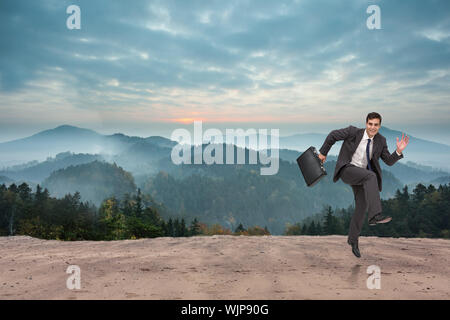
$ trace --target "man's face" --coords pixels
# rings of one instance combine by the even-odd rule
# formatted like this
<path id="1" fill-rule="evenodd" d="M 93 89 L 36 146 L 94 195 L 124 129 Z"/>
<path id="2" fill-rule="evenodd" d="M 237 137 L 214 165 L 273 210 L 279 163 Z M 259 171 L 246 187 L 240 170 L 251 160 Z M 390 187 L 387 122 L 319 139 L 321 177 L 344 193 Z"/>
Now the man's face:
<path id="1" fill-rule="evenodd" d="M 370 138 L 377 134 L 380 128 L 380 119 L 376 118 L 374 119 L 369 119 L 366 123 L 366 130 Z"/>

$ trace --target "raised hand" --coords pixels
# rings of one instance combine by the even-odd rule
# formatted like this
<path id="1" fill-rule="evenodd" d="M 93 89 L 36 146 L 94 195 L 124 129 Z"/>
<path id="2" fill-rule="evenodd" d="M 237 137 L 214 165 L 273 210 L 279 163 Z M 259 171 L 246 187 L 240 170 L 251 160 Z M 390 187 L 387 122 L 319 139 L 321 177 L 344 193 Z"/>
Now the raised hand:
<path id="1" fill-rule="evenodd" d="M 401 154 L 404 149 L 405 149 L 409 142 L 409 137 L 406 135 L 402 133 L 402 138 L 399 142 L 399 138 L 397 136 L 397 152 Z"/>

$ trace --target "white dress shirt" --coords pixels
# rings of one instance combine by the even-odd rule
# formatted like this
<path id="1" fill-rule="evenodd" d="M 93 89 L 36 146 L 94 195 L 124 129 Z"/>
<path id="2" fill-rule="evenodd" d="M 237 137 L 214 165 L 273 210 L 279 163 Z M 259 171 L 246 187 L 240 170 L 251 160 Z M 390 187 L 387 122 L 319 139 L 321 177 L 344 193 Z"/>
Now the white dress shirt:
<path id="1" fill-rule="evenodd" d="M 366 153 L 367 142 L 369 138 L 370 139 L 372 140 L 370 143 L 369 152 L 370 160 L 372 157 L 373 145 L 373 138 L 374 137 L 370 138 L 369 137 L 366 130 L 365 130 L 361 141 L 352 157 L 352 159 L 350 163 L 356 166 L 363 168 L 367 168 L 367 162 L 368 164 Z M 400 155 L 396 149 L 396 152 L 399 157 Z"/>
<path id="2" fill-rule="evenodd" d="M 367 164 L 368 164 L 366 153 L 367 141 L 369 140 L 369 137 L 366 130 L 364 130 L 364 134 L 355 152 L 352 157 L 352 159 L 350 163 L 358 167 L 365 168 L 367 168 Z M 372 158 L 373 142 L 373 136 L 371 139 L 369 151 L 370 159 Z"/>

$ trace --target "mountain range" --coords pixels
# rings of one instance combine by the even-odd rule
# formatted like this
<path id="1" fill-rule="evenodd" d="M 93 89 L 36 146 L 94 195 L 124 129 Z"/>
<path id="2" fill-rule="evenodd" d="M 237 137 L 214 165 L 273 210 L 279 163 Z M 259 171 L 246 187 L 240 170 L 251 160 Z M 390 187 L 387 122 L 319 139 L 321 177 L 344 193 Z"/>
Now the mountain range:
<path id="1" fill-rule="evenodd" d="M 337 157 L 331 151 L 325 164 L 328 176 L 313 188 L 307 188 L 295 160 L 303 149 L 312 145 L 319 147 L 325 136 L 320 134 L 306 134 L 280 138 L 280 170 L 275 176 L 262 176 L 258 173 L 261 165 L 176 165 L 172 163 L 170 155 L 175 142 L 160 136 L 143 137 L 129 136 L 121 133 L 102 135 L 92 130 L 65 125 L 41 132 L 30 137 L 0 144 L 0 161 L 15 160 L 18 164 L 0 170 L 0 182 L 5 184 L 27 182 L 34 188 L 37 183 L 49 188 L 52 195 L 60 197 L 67 193 L 80 192 L 83 201 L 88 200 L 98 206 L 108 196 L 123 197 L 123 192 L 132 193 L 134 188 L 139 187 L 167 209 L 164 214 L 172 217 L 183 216 L 188 220 L 196 217 L 207 223 L 220 223 L 234 229 L 238 223 L 266 225 L 274 233 L 282 233 L 286 223 L 294 223 L 321 210 L 322 206 L 347 207 L 353 203 L 353 196 L 349 187 L 340 182 L 334 184 L 331 179 Z M 450 175 L 447 171 L 412 162 L 405 150 L 405 158 L 409 161 L 400 161 L 390 168 L 381 161 L 383 172 L 383 198 L 393 197 L 396 190 L 406 185 L 413 189 L 416 183 L 447 183 Z M 411 137 L 408 153 L 420 152 L 420 146 L 429 153 L 448 155 L 447 146 Z M 394 140 L 399 132 L 385 128 L 383 132 L 388 140 Z M 249 150 L 245 150 L 247 162 Z"/>
<path id="2" fill-rule="evenodd" d="M 69 151 L 76 153 L 99 154 L 107 156 L 116 155 L 121 153 L 134 144 L 138 142 L 170 147 L 177 143 L 163 137 L 155 136 L 145 138 L 133 136 L 129 136 L 119 133 L 108 135 L 102 135 L 92 130 L 68 125 L 63 125 L 52 129 L 46 130 L 25 138 L 2 143 L 0 143 L 0 166 L 13 163 L 19 164 L 34 160 L 42 161 L 59 153 Z"/>
<path id="3" fill-rule="evenodd" d="M 0 169 L 0 175 L 15 180 L 26 180 L 38 183 L 50 175 L 52 171 L 72 165 L 80 164 L 101 159 L 121 165 L 136 175 L 156 174 L 165 164 L 160 159 L 167 158 L 176 142 L 160 136 L 152 136 L 145 138 L 118 133 L 110 135 L 102 135 L 92 130 L 67 125 L 63 125 L 58 127 L 40 132 L 29 137 L 8 142 L 0 143 Z M 382 168 L 390 171 L 405 184 L 409 184 L 419 181 L 430 181 L 448 175 L 450 162 L 450 146 L 421 139 L 411 136 L 410 142 L 404 152 L 405 158 L 392 167 L 387 167 L 381 160 Z M 294 162 L 301 152 L 311 146 L 315 146 L 319 149 L 325 138 L 325 134 L 311 133 L 313 134 L 298 134 L 280 138 L 280 144 L 279 157 L 285 160 Z M 395 149 L 396 137 L 401 136 L 401 132 L 382 127 L 379 132 L 386 137 L 391 152 Z M 333 155 L 338 154 L 340 142 L 337 142 L 329 152 L 328 161 L 336 159 Z M 5 163 L 16 163 L 16 165 L 6 167 Z M 430 166 L 429 162 L 440 164 L 436 166 Z"/>
<path id="4" fill-rule="evenodd" d="M 40 132 L 26 138 L 0 143 L 0 168 L 17 164 L 21 164 L 33 160 L 42 161 L 59 153 L 69 151 L 76 153 L 101 154 L 105 156 L 115 156 L 124 152 L 138 142 L 147 147 L 151 145 L 160 147 L 171 148 L 177 143 L 166 138 L 158 136 L 151 136 L 146 138 L 134 136 L 129 136 L 119 133 L 108 135 L 102 135 L 92 130 L 68 125 L 63 125 L 58 127 Z M 450 146 L 410 136 L 410 142 L 404 152 L 406 160 L 439 169 L 450 171 Z M 326 139 L 326 134 L 316 133 L 309 133 L 305 134 L 297 134 L 279 138 L 279 148 L 298 151 L 306 150 L 310 146 L 315 146 L 318 150 Z M 385 135 L 389 149 L 392 153 L 396 147 L 396 138 L 401 137 L 402 132 L 382 127 L 379 134 Z M 329 155 L 337 155 L 342 142 L 337 142 L 330 151 Z M 267 139 L 270 147 L 270 135 Z M 245 145 L 249 146 L 247 137 Z"/>

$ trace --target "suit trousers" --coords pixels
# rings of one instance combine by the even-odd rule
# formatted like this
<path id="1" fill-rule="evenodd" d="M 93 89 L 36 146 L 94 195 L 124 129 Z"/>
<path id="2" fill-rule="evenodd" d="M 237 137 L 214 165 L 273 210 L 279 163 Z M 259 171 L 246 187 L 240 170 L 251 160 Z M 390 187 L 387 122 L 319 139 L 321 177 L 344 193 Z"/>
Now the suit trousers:
<path id="1" fill-rule="evenodd" d="M 355 201 L 355 210 L 350 223 L 348 238 L 348 241 L 357 243 L 364 221 L 365 212 L 368 211 L 368 220 L 369 220 L 382 211 L 381 202 L 377 179 L 376 175 L 373 171 L 355 166 L 351 164 L 347 164 L 341 171 L 340 177 L 344 183 L 349 184 L 353 190 Z"/>

